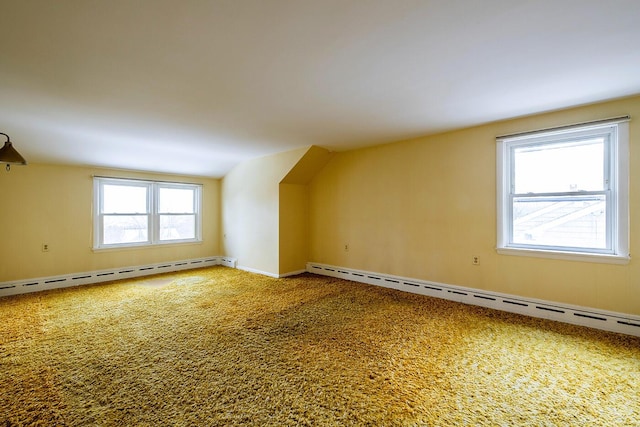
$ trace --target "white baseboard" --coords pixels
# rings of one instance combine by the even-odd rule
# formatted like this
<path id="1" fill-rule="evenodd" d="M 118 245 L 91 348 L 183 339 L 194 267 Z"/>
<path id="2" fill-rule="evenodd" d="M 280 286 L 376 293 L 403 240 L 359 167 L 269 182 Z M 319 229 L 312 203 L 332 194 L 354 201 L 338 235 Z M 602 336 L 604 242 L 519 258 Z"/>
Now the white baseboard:
<path id="1" fill-rule="evenodd" d="M 150 275 L 217 265 L 222 265 L 234 268 L 237 261 L 233 258 L 218 256 L 184 260 L 138 266 L 131 266 L 95 271 L 21 280 L 4 282 L 0 282 L 0 297 L 52 289 L 76 286 L 95 283 Z"/>
<path id="2" fill-rule="evenodd" d="M 640 336 L 640 316 L 626 314 L 535 299 L 500 293 L 421 280 L 352 269 L 310 262 L 307 266 L 307 271 L 311 273 L 328 276 L 420 294 L 494 309 L 594 328 L 636 336 Z"/>
<path id="3" fill-rule="evenodd" d="M 264 271 L 245 266 L 239 265 L 235 268 L 245 271 L 249 272 L 263 275 L 274 278 L 284 278 L 308 272 L 307 269 L 300 270 L 279 274 Z"/>
<path id="4" fill-rule="evenodd" d="M 279 274 L 264 271 L 241 265 L 237 265 L 237 269 L 249 272 L 267 276 L 274 278 L 279 278 Z"/>
<path id="5" fill-rule="evenodd" d="M 305 269 L 302 270 L 298 270 L 285 273 L 279 274 L 279 277 L 282 278 L 289 277 L 305 273 L 308 271 Z"/>
<path id="6" fill-rule="evenodd" d="M 13 281 L 0 282 L 0 297 L 52 289 L 84 285 L 89 284 L 217 265 L 222 265 L 276 278 L 291 276 L 307 272 L 405 291 L 510 312 L 636 336 L 640 336 L 640 316 L 571 305 L 464 287 L 397 276 L 308 262 L 306 269 L 282 274 L 275 274 L 243 266 L 236 266 L 236 259 L 219 256 L 137 266 L 133 266 L 88 272 Z"/>

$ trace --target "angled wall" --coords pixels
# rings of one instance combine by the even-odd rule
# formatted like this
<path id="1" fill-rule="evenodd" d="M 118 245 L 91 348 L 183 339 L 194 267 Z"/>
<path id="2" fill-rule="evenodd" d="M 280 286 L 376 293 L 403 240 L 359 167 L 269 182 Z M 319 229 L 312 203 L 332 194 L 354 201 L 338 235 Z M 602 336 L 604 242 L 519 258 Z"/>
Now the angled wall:
<path id="1" fill-rule="evenodd" d="M 328 151 L 319 147 L 310 146 L 299 149 L 250 160 L 239 165 L 226 175 L 222 182 L 222 247 L 225 255 L 236 258 L 239 268 L 273 276 L 279 276 L 304 270 L 307 258 L 308 238 L 308 190 L 306 184 L 320 167 L 329 159 Z"/>
<path id="2" fill-rule="evenodd" d="M 224 177 L 222 183 L 222 249 L 226 255 L 237 259 L 238 267 L 244 269 L 274 276 L 279 275 L 279 183 L 300 159 L 309 148 L 304 148 L 246 161 L 237 166 Z"/>
<path id="3" fill-rule="evenodd" d="M 280 260 L 279 265 L 280 275 L 288 275 L 304 271 L 309 257 L 308 253 L 309 245 L 309 189 L 308 184 L 312 179 L 325 165 L 334 154 L 318 146 L 311 146 L 279 184 L 279 253 Z"/>

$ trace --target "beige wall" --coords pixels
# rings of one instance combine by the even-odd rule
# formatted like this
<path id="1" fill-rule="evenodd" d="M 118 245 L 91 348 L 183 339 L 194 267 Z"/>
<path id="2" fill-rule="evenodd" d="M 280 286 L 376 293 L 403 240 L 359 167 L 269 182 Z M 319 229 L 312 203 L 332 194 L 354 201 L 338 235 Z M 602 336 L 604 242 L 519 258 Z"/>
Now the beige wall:
<path id="1" fill-rule="evenodd" d="M 276 276 L 285 275 L 305 269 L 308 258 L 309 237 L 308 226 L 308 183 L 312 178 L 331 158 L 331 154 L 328 150 L 315 146 L 310 146 L 299 149 L 251 160 L 240 164 L 224 177 L 222 185 L 222 203 L 223 209 L 222 220 L 223 248 L 225 255 L 237 258 L 239 267 Z"/>
<path id="2" fill-rule="evenodd" d="M 280 184 L 279 188 L 280 192 L 279 203 L 280 201 L 280 209 L 279 222 L 280 228 L 279 239 L 279 270 L 281 275 L 305 270 L 308 259 L 309 234 L 308 223 L 309 216 L 308 207 L 308 186 L 296 184 Z"/>
<path id="3" fill-rule="evenodd" d="M 486 125 L 408 141 L 340 153 L 335 156 L 310 184 L 310 261 L 446 283 L 632 314 L 640 315 L 640 262 L 634 253 L 640 246 L 640 193 L 637 188 L 640 181 L 640 96 L 622 100 Z M 628 265 L 614 265 L 500 255 L 496 254 L 496 136 L 511 133 L 618 116 L 631 114 L 630 133 L 630 243 L 632 259 Z M 472 266 L 472 256 L 480 256 L 480 266 Z"/>
<path id="4" fill-rule="evenodd" d="M 305 270 L 308 259 L 309 242 L 309 183 L 312 179 L 327 163 L 334 154 L 321 147 L 311 146 L 283 179 L 280 183 L 280 204 L 279 229 L 280 241 L 279 247 L 280 257 L 280 274 L 285 275 Z"/>
<path id="5" fill-rule="evenodd" d="M 4 241 L 0 248 L 0 282 L 14 280 L 105 269 L 122 266 L 139 265 L 217 255 L 221 254 L 219 245 L 220 213 L 220 180 L 177 176 L 150 174 L 93 168 L 31 164 L 25 167 L 14 166 L 8 174 L 3 170 L 0 176 L 0 235 Z M 97 251 L 92 251 L 92 217 L 93 175 L 164 180 L 180 182 L 191 182 L 203 184 L 203 243 L 171 245 L 159 247 Z M 42 243 L 50 244 L 50 252 L 42 252 Z"/>
<path id="6" fill-rule="evenodd" d="M 222 184 L 222 216 L 223 250 L 225 255 L 236 258 L 239 267 L 274 275 L 280 275 L 280 235 L 280 197 L 279 184 L 310 147 L 300 149 L 289 151 L 244 162 L 237 166 L 224 177 Z"/>

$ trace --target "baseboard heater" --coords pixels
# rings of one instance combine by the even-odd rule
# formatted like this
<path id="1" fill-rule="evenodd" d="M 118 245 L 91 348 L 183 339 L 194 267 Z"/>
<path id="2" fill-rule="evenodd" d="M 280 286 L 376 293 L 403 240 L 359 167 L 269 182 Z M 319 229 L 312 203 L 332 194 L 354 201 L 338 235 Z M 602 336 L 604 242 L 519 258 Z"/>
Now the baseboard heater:
<path id="1" fill-rule="evenodd" d="M 16 281 L 0 282 L 0 297 L 52 289 L 75 286 L 157 274 L 190 269 L 219 265 L 236 268 L 236 259 L 220 256 L 184 260 L 137 266 L 130 266 L 90 272 L 77 273 Z"/>
<path id="2" fill-rule="evenodd" d="M 640 316 L 607 311 L 527 298 L 481 290 L 390 275 L 386 275 L 316 263 L 307 263 L 307 271 L 311 273 L 345 279 L 352 281 L 385 287 L 489 308 L 567 323 L 636 336 L 640 336 Z"/>

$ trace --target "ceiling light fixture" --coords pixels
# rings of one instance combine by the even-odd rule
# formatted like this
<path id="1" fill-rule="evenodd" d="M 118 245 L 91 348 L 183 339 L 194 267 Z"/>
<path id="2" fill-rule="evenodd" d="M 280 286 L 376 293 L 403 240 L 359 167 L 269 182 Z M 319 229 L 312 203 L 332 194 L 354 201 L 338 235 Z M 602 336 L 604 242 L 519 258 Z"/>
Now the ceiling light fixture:
<path id="1" fill-rule="evenodd" d="M 23 165 L 27 164 L 26 160 L 13 148 L 9 135 L 4 133 L 0 132 L 0 135 L 4 135 L 7 139 L 4 145 L 0 150 L 0 163 L 6 163 L 6 170 L 9 171 L 12 164 Z"/>

